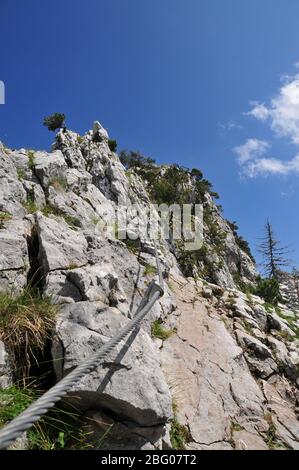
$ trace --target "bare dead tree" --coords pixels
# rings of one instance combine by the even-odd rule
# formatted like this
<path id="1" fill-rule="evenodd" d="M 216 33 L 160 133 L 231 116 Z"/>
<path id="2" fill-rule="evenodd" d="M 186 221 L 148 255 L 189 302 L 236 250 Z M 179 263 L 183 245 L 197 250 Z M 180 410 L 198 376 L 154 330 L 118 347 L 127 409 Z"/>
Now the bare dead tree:
<path id="1" fill-rule="evenodd" d="M 271 224 L 268 219 L 264 229 L 265 234 L 259 246 L 259 251 L 263 257 L 263 265 L 266 275 L 271 278 L 278 279 L 279 272 L 285 268 L 289 265 L 289 261 L 286 257 L 288 252 L 288 248 L 282 246 L 280 242 L 276 237 Z"/>

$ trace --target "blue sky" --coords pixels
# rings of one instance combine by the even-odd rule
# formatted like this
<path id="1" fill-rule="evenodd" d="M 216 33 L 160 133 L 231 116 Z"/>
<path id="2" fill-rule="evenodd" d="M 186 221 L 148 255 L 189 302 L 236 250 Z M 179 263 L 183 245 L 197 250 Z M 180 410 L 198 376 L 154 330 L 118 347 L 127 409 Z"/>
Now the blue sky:
<path id="1" fill-rule="evenodd" d="M 173 162 L 201 168 L 220 194 L 225 216 L 237 221 L 242 235 L 248 240 L 254 252 L 265 221 L 269 217 L 281 241 L 291 247 L 294 263 L 299 265 L 299 224 L 298 211 L 299 177 L 298 147 L 299 143 L 299 68 L 295 66 L 299 59 L 299 2 L 294 0 L 52 0 L 0 0 L 0 44 L 1 49 L 0 78 L 6 85 L 6 104 L 0 106 L 0 139 L 12 147 L 49 148 L 53 137 L 41 124 L 43 116 L 59 110 L 67 115 L 68 127 L 82 133 L 91 127 L 93 120 L 98 119 L 118 141 L 120 148 L 137 149 L 161 162 Z"/>

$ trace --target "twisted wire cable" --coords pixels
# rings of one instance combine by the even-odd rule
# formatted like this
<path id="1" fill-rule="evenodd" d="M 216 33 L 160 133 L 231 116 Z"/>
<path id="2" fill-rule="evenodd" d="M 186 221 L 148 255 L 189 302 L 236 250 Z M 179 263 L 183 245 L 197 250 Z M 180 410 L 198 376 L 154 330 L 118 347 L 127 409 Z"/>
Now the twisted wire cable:
<path id="1" fill-rule="evenodd" d="M 98 366 L 100 361 L 106 357 L 122 340 L 138 326 L 155 303 L 164 293 L 162 286 L 153 281 L 151 282 L 133 318 L 120 330 L 118 334 L 105 343 L 99 350 L 83 363 L 78 366 L 54 386 L 46 392 L 17 417 L 6 426 L 0 430 L 0 449 L 6 449 L 19 437 L 54 406 L 84 375 L 90 373 Z M 157 248 L 155 243 L 155 255 L 159 280 L 163 280 L 161 269 L 158 257 Z"/>

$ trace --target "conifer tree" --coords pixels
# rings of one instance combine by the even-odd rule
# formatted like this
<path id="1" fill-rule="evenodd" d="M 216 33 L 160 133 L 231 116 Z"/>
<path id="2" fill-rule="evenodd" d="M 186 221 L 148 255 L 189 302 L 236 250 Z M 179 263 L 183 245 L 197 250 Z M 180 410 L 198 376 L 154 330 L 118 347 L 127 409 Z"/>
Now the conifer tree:
<path id="1" fill-rule="evenodd" d="M 271 224 L 268 219 L 265 228 L 265 235 L 261 242 L 259 246 L 259 251 L 263 257 L 263 266 L 266 274 L 269 278 L 278 279 L 279 271 L 288 266 L 289 262 L 286 258 L 286 255 L 288 252 L 287 248 L 282 246 L 280 242 L 276 237 Z"/>

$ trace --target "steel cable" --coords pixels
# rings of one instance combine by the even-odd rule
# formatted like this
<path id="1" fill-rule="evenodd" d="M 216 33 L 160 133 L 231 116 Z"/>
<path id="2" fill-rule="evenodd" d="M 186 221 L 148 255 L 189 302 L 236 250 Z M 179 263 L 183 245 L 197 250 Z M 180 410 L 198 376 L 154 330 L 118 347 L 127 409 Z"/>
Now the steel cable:
<path id="1" fill-rule="evenodd" d="M 163 287 L 152 280 L 133 318 L 121 329 L 119 333 L 104 344 L 99 351 L 94 354 L 87 360 L 78 366 L 49 390 L 46 392 L 10 423 L 0 430 L 0 449 L 6 449 L 19 437 L 54 406 L 84 375 L 90 373 L 98 366 L 100 361 L 106 357 L 123 339 L 137 327 L 157 300 L 164 294 Z M 163 283 L 163 279 L 157 251 L 156 241 L 155 243 L 155 252 L 159 282 Z"/>

